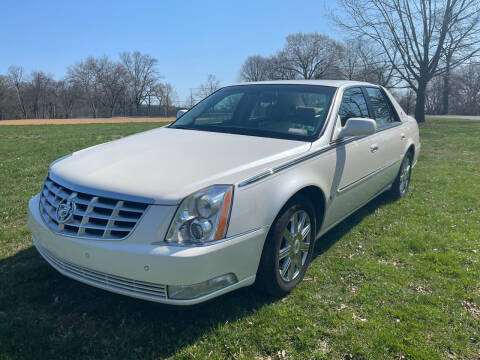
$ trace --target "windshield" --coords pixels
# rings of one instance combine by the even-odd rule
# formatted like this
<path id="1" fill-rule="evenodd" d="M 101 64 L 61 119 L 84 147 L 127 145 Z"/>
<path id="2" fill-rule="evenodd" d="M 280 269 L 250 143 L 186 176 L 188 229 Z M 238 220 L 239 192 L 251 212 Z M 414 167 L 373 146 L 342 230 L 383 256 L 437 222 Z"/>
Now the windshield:
<path id="1" fill-rule="evenodd" d="M 222 88 L 199 103 L 169 127 L 175 128 L 221 132 L 308 141 L 314 140 L 323 127 L 336 88 L 332 87 L 312 85 L 290 85 L 285 84 L 271 85 L 241 85 Z"/>

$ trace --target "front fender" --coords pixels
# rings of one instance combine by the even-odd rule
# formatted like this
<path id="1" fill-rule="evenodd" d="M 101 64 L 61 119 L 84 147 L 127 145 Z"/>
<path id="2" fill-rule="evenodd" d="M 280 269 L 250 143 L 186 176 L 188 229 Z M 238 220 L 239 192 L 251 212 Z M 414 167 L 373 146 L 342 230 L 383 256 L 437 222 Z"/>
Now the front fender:
<path id="1" fill-rule="evenodd" d="M 324 208 L 327 209 L 330 196 L 332 180 L 335 169 L 336 160 L 336 154 L 334 149 L 318 156 L 286 169 L 282 170 L 252 184 L 242 187 L 236 187 L 228 233 L 229 237 L 230 236 L 260 227 L 271 226 L 274 220 L 280 211 L 289 200 L 299 191 L 309 186 L 314 186 L 320 189 L 324 195 L 325 201 Z"/>

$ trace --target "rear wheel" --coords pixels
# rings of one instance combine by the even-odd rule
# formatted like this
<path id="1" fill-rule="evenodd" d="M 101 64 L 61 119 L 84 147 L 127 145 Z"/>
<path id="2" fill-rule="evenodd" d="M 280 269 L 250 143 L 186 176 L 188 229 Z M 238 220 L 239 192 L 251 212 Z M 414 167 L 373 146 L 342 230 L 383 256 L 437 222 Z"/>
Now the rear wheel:
<path id="1" fill-rule="evenodd" d="M 411 152 L 407 152 L 403 160 L 398 174 L 392 186 L 391 193 L 394 198 L 401 198 L 405 196 L 408 190 L 410 182 L 412 167 L 413 156 Z"/>
<path id="2" fill-rule="evenodd" d="M 265 243 L 257 275 L 257 287 L 263 291 L 275 296 L 281 296 L 286 294 L 292 290 L 302 279 L 312 257 L 316 230 L 315 211 L 310 201 L 302 196 L 297 196 L 290 201 L 284 208 L 273 224 Z"/>

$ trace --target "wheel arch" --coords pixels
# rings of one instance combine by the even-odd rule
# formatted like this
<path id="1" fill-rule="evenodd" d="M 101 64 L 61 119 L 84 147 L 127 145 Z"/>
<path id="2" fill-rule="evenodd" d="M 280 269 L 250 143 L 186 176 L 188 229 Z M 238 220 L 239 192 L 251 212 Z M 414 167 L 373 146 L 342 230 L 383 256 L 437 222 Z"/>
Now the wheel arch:
<path id="1" fill-rule="evenodd" d="M 413 143 L 407 148 L 406 154 L 409 153 L 413 154 L 412 155 L 412 160 L 415 156 L 415 147 Z"/>
<path id="2" fill-rule="evenodd" d="M 319 186 L 314 184 L 304 185 L 302 188 L 298 189 L 288 197 L 289 198 L 285 201 L 277 212 L 275 217 L 272 223 L 273 224 L 280 215 L 290 204 L 297 196 L 303 196 L 310 200 L 315 210 L 316 230 L 317 234 L 319 232 L 323 224 L 323 221 L 325 217 L 326 201 L 325 193 Z"/>

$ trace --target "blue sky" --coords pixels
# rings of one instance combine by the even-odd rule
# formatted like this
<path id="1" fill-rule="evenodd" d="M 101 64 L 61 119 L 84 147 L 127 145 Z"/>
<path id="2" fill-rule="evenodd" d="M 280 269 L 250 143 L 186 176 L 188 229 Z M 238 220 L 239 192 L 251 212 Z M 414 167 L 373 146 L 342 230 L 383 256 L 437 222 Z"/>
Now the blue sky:
<path id="1" fill-rule="evenodd" d="M 0 74 L 5 74 L 10 65 L 23 66 L 28 73 L 33 70 L 41 70 L 52 74 L 58 79 L 65 75 L 68 66 L 88 56 L 107 56 L 116 60 L 119 52 L 138 50 L 156 57 L 159 61 L 159 69 L 165 80 L 173 84 L 182 102 L 189 93 L 189 89 L 203 83 L 209 73 L 215 74 L 222 84 L 236 82 L 241 65 L 247 56 L 256 54 L 269 55 L 282 47 L 286 35 L 297 32 L 320 32 L 337 39 L 342 38 L 326 15 L 326 10 L 336 5 L 334 0 L 313 0 L 291 1 L 278 0 L 208 1 L 145 1 L 141 0 L 131 1 L 57 1 L 22 1 L 0 0 L 1 23 L 0 28 Z"/>

